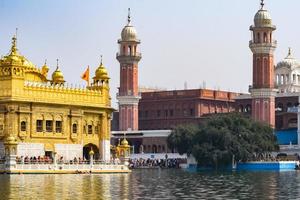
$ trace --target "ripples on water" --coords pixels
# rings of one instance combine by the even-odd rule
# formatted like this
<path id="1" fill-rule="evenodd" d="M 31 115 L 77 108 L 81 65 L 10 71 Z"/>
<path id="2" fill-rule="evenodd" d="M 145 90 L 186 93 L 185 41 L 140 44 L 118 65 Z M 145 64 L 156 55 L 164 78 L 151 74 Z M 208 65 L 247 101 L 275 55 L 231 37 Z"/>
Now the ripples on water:
<path id="1" fill-rule="evenodd" d="M 0 175 L 0 199 L 300 199 L 300 192 L 298 189 L 300 185 L 300 172 L 296 171 L 278 172 L 195 172 L 192 173 L 181 170 L 170 170 L 151 169 L 147 170 L 135 170 L 130 174 L 95 174 L 91 175 L 87 174 L 53 175 Z"/>

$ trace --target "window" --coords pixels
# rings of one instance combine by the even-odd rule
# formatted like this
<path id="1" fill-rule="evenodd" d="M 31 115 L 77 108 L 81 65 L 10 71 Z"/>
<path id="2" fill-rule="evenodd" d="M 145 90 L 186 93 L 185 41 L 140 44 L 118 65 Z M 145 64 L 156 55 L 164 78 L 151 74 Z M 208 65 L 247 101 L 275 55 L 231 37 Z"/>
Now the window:
<path id="1" fill-rule="evenodd" d="M 171 118 L 174 114 L 174 111 L 172 109 L 170 110 L 169 111 Z"/>
<path id="2" fill-rule="evenodd" d="M 51 120 L 46 120 L 46 132 L 52 132 L 53 130 L 53 121 Z"/>
<path id="3" fill-rule="evenodd" d="M 190 115 L 193 116 L 194 116 L 194 109 L 191 108 L 190 111 Z"/>
<path id="4" fill-rule="evenodd" d="M 62 131 L 62 121 L 56 121 L 56 122 L 55 126 L 56 124 L 55 128 L 57 133 L 61 133 Z"/>
<path id="5" fill-rule="evenodd" d="M 37 120 L 36 123 L 36 131 L 38 132 L 42 132 L 43 130 L 43 120 Z"/>
<path id="6" fill-rule="evenodd" d="M 157 110 L 157 117 L 160 117 L 161 113 L 161 111 L 159 110 Z"/>
<path id="7" fill-rule="evenodd" d="M 21 131 L 26 131 L 26 123 L 27 122 L 23 121 L 21 123 Z"/>
<path id="8" fill-rule="evenodd" d="M 165 117 L 168 117 L 168 110 L 165 110 Z"/>
<path id="9" fill-rule="evenodd" d="M 77 131 L 77 124 L 73 124 L 72 127 L 72 133 L 75 133 L 76 135 Z"/>
<path id="10" fill-rule="evenodd" d="M 88 125 L 88 134 L 92 134 L 93 133 L 92 129 L 92 125 Z"/>

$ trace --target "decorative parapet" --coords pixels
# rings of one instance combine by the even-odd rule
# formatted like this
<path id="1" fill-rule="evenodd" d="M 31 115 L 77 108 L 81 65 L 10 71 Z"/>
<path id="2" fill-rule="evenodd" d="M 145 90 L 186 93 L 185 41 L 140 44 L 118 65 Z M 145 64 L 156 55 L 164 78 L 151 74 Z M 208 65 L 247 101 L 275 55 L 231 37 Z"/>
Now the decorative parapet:
<path id="1" fill-rule="evenodd" d="M 73 105 L 78 105 L 80 106 L 85 105 L 95 107 L 110 107 L 110 101 L 109 94 L 105 92 L 104 93 L 100 90 L 83 88 L 70 86 L 66 85 L 52 85 L 49 83 L 43 83 L 31 82 L 25 81 L 23 89 L 17 88 L 13 88 L 13 90 L 3 88 L 1 90 L 7 90 L 7 92 L 3 91 L 2 94 L 6 94 L 10 90 L 11 92 L 11 99 L 15 100 L 45 103 L 51 103 Z"/>

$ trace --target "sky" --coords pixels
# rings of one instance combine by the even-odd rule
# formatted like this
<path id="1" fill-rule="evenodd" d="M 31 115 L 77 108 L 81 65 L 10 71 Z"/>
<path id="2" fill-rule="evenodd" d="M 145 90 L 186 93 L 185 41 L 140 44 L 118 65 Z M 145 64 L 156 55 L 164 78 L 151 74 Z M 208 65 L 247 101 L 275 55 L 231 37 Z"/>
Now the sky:
<path id="1" fill-rule="evenodd" d="M 73 84 L 84 85 L 85 81 L 79 78 L 89 64 L 92 78 L 100 62 L 100 55 L 103 55 L 103 62 L 109 72 L 113 107 L 117 108 L 116 99 L 116 94 L 119 83 L 119 64 L 116 58 L 118 47 L 117 41 L 120 37 L 121 32 L 127 21 L 127 9 L 131 7 L 131 19 L 141 41 L 140 48 L 142 58 L 139 64 L 139 85 L 146 87 L 157 87 L 171 90 L 176 89 L 183 89 L 186 81 L 188 89 L 199 88 L 205 81 L 206 88 L 214 89 L 227 90 L 234 92 L 247 92 L 252 79 L 252 54 L 248 46 L 251 35 L 248 27 L 253 23 L 254 15 L 260 7 L 260 0 L 139 0 L 0 0 L 0 55 L 5 55 L 9 52 L 12 37 L 15 33 L 15 29 L 18 28 L 18 46 L 19 52 L 36 65 L 40 67 L 44 64 L 45 58 L 50 69 L 49 78 L 56 67 L 56 61 L 58 57 L 60 68 L 64 74 L 66 81 Z M 300 0 L 265 0 L 265 8 L 271 13 L 273 24 L 277 26 L 274 37 L 278 42 L 278 46 L 275 52 L 275 62 L 279 62 L 287 55 L 288 47 L 292 48 L 294 56 L 300 59 L 300 28 L 299 24 L 300 14 L 299 10 Z"/>

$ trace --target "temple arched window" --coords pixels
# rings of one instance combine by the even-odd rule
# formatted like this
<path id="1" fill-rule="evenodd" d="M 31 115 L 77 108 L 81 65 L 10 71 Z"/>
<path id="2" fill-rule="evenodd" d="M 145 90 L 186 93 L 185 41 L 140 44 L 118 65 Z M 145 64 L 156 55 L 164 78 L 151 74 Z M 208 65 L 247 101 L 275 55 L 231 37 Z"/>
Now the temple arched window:
<path id="1" fill-rule="evenodd" d="M 88 125 L 88 134 L 93 134 L 92 125 Z"/>
<path id="2" fill-rule="evenodd" d="M 61 133 L 62 131 L 62 121 L 56 121 L 55 123 L 55 127 L 56 133 Z"/>
<path id="3" fill-rule="evenodd" d="M 75 122 L 72 126 L 72 133 L 76 134 L 77 132 L 77 124 Z"/>
<path id="4" fill-rule="evenodd" d="M 21 125 L 20 127 L 22 128 L 20 128 L 22 132 L 23 131 L 26 131 L 26 123 L 27 122 L 23 121 L 22 120 Z"/>
<path id="5" fill-rule="evenodd" d="M 260 33 L 257 33 L 257 43 L 260 43 Z"/>
<path id="6" fill-rule="evenodd" d="M 46 132 L 52 132 L 53 130 L 53 121 L 51 120 L 46 120 Z"/>
<path id="7" fill-rule="evenodd" d="M 43 120 L 37 120 L 36 123 L 36 132 L 43 132 Z"/>

